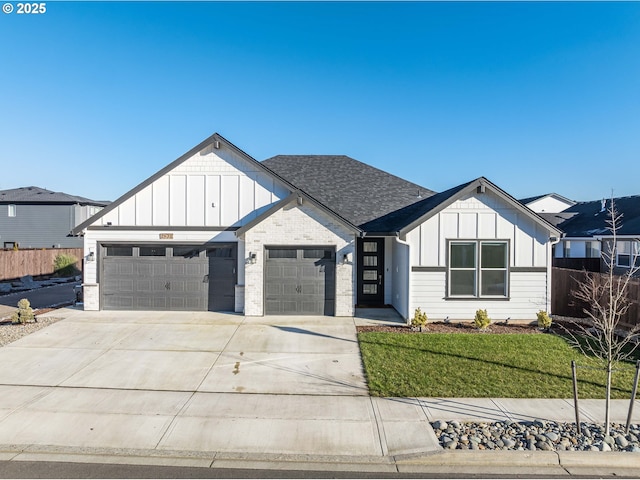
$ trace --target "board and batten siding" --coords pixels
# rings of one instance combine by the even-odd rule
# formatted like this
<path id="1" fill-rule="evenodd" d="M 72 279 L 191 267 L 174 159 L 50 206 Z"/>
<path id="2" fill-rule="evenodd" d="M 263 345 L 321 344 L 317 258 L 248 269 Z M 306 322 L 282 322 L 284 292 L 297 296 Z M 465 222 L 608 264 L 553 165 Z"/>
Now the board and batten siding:
<path id="1" fill-rule="evenodd" d="M 152 226 L 211 227 L 242 226 L 250 221 L 275 202 L 287 196 L 290 192 L 285 186 L 262 171 L 255 165 L 225 148 L 215 149 L 211 145 L 194 155 L 126 200 L 116 208 L 99 219 L 99 225 L 146 227 Z"/>
<path id="2" fill-rule="evenodd" d="M 213 144 L 199 151 L 153 181 L 98 219 L 86 230 L 84 238 L 85 260 L 93 253 L 93 260 L 85 262 L 84 291 L 85 310 L 98 310 L 100 306 L 99 250 L 101 244 L 116 243 L 137 245 L 155 243 L 170 244 L 203 244 L 221 242 L 237 243 L 238 255 L 236 297 L 236 311 L 244 308 L 245 253 L 244 244 L 228 227 L 239 227 L 247 223 L 276 202 L 290 194 L 289 189 L 281 182 L 266 173 L 255 163 L 240 156 L 234 151 L 224 146 L 215 149 Z"/>
<path id="3" fill-rule="evenodd" d="M 458 200 L 408 233 L 405 240 L 410 244 L 411 285 L 408 302 L 409 319 L 418 306 L 432 319 L 472 320 L 477 309 L 486 309 L 493 320 L 534 320 L 538 310 L 549 310 L 551 249 L 549 241 L 550 231 L 491 192 L 480 194 L 472 193 Z M 447 278 L 448 244 L 449 240 L 501 240 L 509 242 L 509 277 L 508 298 L 497 298 L 457 299 L 447 298 Z"/>

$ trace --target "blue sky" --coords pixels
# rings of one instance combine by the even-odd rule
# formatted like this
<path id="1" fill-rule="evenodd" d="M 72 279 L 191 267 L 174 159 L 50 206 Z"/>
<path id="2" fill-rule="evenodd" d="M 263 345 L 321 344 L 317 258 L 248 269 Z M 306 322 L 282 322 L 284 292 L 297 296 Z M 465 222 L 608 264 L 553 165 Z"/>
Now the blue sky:
<path id="1" fill-rule="evenodd" d="M 467 2 L 320 2 L 308 3 L 286 2 L 46 2 L 46 13 L 37 15 L 0 14 L 0 190 L 32 185 L 96 199 L 114 200 L 216 131 L 258 160 L 279 154 L 345 154 L 439 192 L 483 175 L 517 198 L 552 192 L 580 201 L 640 194 L 640 3 Z"/>

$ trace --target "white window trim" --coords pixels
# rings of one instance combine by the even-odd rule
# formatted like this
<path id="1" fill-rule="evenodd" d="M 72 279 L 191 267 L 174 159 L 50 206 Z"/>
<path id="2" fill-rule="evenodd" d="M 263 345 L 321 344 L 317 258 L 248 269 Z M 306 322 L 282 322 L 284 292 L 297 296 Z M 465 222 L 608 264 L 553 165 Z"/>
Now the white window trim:
<path id="1" fill-rule="evenodd" d="M 17 213 L 17 208 L 15 204 L 9 204 L 8 207 L 8 217 L 16 217 Z"/>
<path id="2" fill-rule="evenodd" d="M 482 240 L 478 239 L 468 240 L 460 239 L 448 240 L 447 284 L 447 298 L 456 299 L 474 299 L 478 298 L 495 299 L 502 299 L 509 298 L 510 288 L 509 262 L 510 256 L 510 243 L 508 240 L 496 239 L 486 239 Z M 475 267 L 471 268 L 455 267 L 453 271 L 474 271 L 474 295 L 459 295 L 451 294 L 451 246 L 455 244 L 471 244 L 472 242 L 475 246 Z M 506 266 L 503 268 L 481 268 L 482 245 L 486 243 L 502 244 L 506 245 L 506 257 L 505 262 Z M 503 271 L 505 274 L 505 291 L 503 295 L 482 295 L 482 271 Z"/>

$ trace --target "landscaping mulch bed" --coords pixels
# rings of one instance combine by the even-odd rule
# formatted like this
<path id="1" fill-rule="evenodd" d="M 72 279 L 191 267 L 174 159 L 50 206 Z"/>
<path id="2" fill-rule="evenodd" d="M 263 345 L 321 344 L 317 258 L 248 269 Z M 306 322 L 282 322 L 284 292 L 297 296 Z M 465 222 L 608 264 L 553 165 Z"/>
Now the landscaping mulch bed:
<path id="1" fill-rule="evenodd" d="M 537 324 L 511 323 L 497 322 L 492 324 L 483 331 L 478 330 L 473 322 L 435 322 L 428 323 L 424 331 L 413 330 L 409 325 L 383 325 L 361 326 L 357 326 L 357 332 L 380 332 L 389 333 L 412 334 L 447 333 L 470 334 L 538 334 L 549 333 L 537 327 Z M 554 322 L 551 328 L 551 333 L 562 333 L 567 330 L 576 331 L 576 325 L 570 321 Z"/>

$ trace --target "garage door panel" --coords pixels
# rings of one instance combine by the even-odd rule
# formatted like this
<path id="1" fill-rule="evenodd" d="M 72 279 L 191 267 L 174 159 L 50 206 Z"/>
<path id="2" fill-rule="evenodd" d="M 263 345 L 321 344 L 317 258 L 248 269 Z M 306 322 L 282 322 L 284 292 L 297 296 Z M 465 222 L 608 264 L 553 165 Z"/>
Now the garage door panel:
<path id="1" fill-rule="evenodd" d="M 334 306 L 335 292 L 335 254 L 326 248 L 289 247 L 285 249 L 267 249 L 265 275 L 265 314 L 304 314 L 333 315 L 335 310 Z M 286 257 L 282 252 L 288 253 Z"/>
<path id="2" fill-rule="evenodd" d="M 152 266 L 152 271 L 154 276 L 158 276 L 160 275 L 164 276 L 168 274 L 169 273 L 167 267 L 168 266 L 164 263 L 153 263 Z"/>
<path id="3" fill-rule="evenodd" d="M 136 282 L 136 286 L 135 291 L 141 293 L 151 293 L 152 289 L 152 283 L 150 279 L 138 279 Z"/>
<path id="4" fill-rule="evenodd" d="M 183 264 L 173 263 L 169 265 L 169 272 L 172 277 L 175 276 L 185 276 L 186 274 L 186 268 L 187 266 Z"/>

